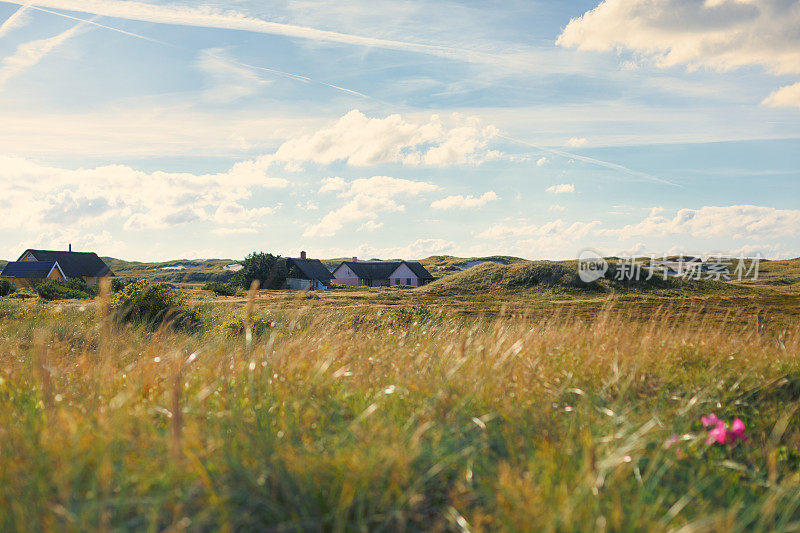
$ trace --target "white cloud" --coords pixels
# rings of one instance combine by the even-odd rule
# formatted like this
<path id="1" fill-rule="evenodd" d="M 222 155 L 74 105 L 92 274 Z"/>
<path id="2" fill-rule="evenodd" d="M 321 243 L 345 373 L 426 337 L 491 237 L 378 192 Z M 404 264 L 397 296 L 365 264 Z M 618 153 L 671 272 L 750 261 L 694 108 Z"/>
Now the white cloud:
<path id="1" fill-rule="evenodd" d="M 0 65 L 0 88 L 9 80 L 21 74 L 41 61 L 50 52 L 78 33 L 83 24 L 81 23 L 53 37 L 27 42 L 18 46 L 15 53 L 3 59 Z"/>
<path id="2" fill-rule="evenodd" d="M 575 186 L 572 184 L 557 184 L 559 185 L 554 185 L 547 188 L 545 192 L 556 194 L 573 193 L 575 190 Z"/>
<path id="3" fill-rule="evenodd" d="M 384 163 L 400 163 L 409 165 L 442 166 L 462 164 L 478 164 L 498 157 L 499 153 L 486 148 L 489 140 L 497 134 L 498 130 L 492 126 L 481 126 L 477 118 L 462 119 L 459 115 L 452 118 L 460 124 L 450 128 L 435 114 L 428 122 L 420 123 L 406 121 L 398 113 L 382 118 L 370 118 L 357 110 L 353 110 L 328 126 L 311 134 L 298 137 L 285 142 L 270 159 L 275 161 L 298 165 L 306 161 L 326 165 L 339 161 L 355 166 L 366 166 Z"/>
<path id="4" fill-rule="evenodd" d="M 549 161 L 546 157 L 542 157 L 536 161 L 537 166 L 541 167 L 550 162 Z"/>
<path id="5" fill-rule="evenodd" d="M 583 236 L 596 228 L 600 225 L 600 221 L 584 222 L 574 222 L 570 224 L 560 219 L 539 225 L 522 223 L 512 224 L 504 223 L 494 225 L 479 233 L 477 237 L 485 239 L 499 239 L 525 237 L 552 237 L 557 236 L 563 238 L 575 238 Z"/>
<path id="6" fill-rule="evenodd" d="M 18 229 L 39 230 L 69 224 L 76 229 L 115 219 L 129 229 L 142 229 L 168 227 L 203 220 L 219 223 L 235 223 L 257 219 L 271 213 L 274 208 L 265 207 L 246 209 L 239 203 L 249 198 L 253 189 L 283 188 L 289 185 L 287 180 L 268 176 L 260 169 L 239 162 L 226 173 L 200 175 L 159 171 L 148 173 L 122 165 L 112 165 L 90 168 L 68 169 L 41 165 L 27 159 L 10 156 L 0 156 L 0 184 L 4 192 L 4 200 L 0 205 L 0 229 Z"/>
<path id="7" fill-rule="evenodd" d="M 309 200 L 305 202 L 299 202 L 297 203 L 297 207 L 307 211 L 317 210 L 319 209 L 319 205 L 315 202 L 311 200 Z"/>
<path id="8" fill-rule="evenodd" d="M 660 216 L 661 208 L 654 208 L 650 214 L 636 223 L 619 228 L 610 228 L 598 221 L 574 222 L 558 219 L 543 223 L 532 223 L 523 219 L 509 219 L 490 226 L 475 236 L 493 244 L 491 249 L 480 245 L 476 248 L 487 252 L 500 247 L 504 252 L 523 256 L 555 259 L 573 257 L 580 247 L 591 246 L 609 253 L 619 249 L 646 255 L 652 252 L 657 255 L 682 253 L 707 256 L 713 254 L 737 255 L 741 252 L 748 256 L 760 250 L 766 258 L 795 257 L 797 252 L 774 240 L 800 236 L 800 210 L 796 210 L 747 205 L 728 206 L 678 210 L 673 216 Z M 694 248 L 694 252 L 687 250 L 687 246 Z"/>
<path id="9" fill-rule="evenodd" d="M 777 75 L 800 73 L 800 9 L 795 1 L 786 0 L 621 0 L 604 0 L 594 9 L 570 21 L 556 41 L 558 45 L 592 51 L 610 51 L 629 50 L 663 68 L 684 65 L 691 69 L 701 67 L 724 71 L 745 66 L 758 65 Z"/>
<path id="10" fill-rule="evenodd" d="M 719 252 L 722 256 L 739 257 L 755 257 L 759 256 L 765 259 L 776 260 L 788 257 L 798 257 L 798 250 L 791 251 L 787 249 L 781 244 L 760 244 L 758 245 L 747 245 L 737 248 L 725 251 Z"/>
<path id="11" fill-rule="evenodd" d="M 437 186 L 429 183 L 402 179 L 385 176 L 375 176 L 370 178 L 361 178 L 346 183 L 346 188 L 341 191 L 339 196 L 347 199 L 346 203 L 339 208 L 328 213 L 317 223 L 307 227 L 303 235 L 307 237 L 316 236 L 333 236 L 343 227 L 349 223 L 360 220 L 374 221 L 381 213 L 403 211 L 405 206 L 396 202 L 395 198 L 406 196 L 416 196 L 423 193 L 438 190 Z"/>
<path id="12" fill-rule="evenodd" d="M 565 211 L 566 208 L 563 206 L 556 204 L 549 206 L 548 209 L 550 211 L 558 212 Z"/>
<path id="13" fill-rule="evenodd" d="M 376 223 L 376 222 L 372 220 L 368 220 L 368 221 L 361 225 L 358 229 L 360 231 L 364 230 L 367 231 L 375 231 L 383 227 L 385 223 L 381 222 Z"/>
<path id="14" fill-rule="evenodd" d="M 232 201 L 225 201 L 217 208 L 213 216 L 213 221 L 223 224 L 238 224 L 250 221 L 251 222 L 255 221 L 268 215 L 274 214 L 276 208 L 268 207 L 264 207 L 248 209 L 236 202 Z"/>
<path id="15" fill-rule="evenodd" d="M 541 224 L 531 224 L 525 221 L 509 221 L 491 226 L 477 235 L 478 238 L 491 242 L 493 251 L 500 247 L 507 253 L 514 254 L 524 257 L 535 257 L 556 259 L 572 258 L 577 251 L 576 243 L 595 232 L 600 225 L 600 221 L 582 222 L 568 222 L 558 219 Z"/>
<path id="16" fill-rule="evenodd" d="M 345 190 L 349 187 L 348 183 L 343 178 L 336 176 L 337 177 L 323 178 L 322 181 L 322 186 L 319 190 L 320 193 L 327 192 L 339 192 Z"/>
<path id="17" fill-rule="evenodd" d="M 385 176 L 376 176 L 369 178 L 361 178 L 351 181 L 347 190 L 340 195 L 346 197 L 368 196 L 378 198 L 388 198 L 405 195 L 408 196 L 414 196 L 426 192 L 438 190 L 438 186 L 425 182 L 402 179 Z"/>
<path id="18" fill-rule="evenodd" d="M 255 234 L 259 231 L 257 228 L 249 227 L 243 227 L 233 228 L 223 227 L 221 228 L 216 228 L 210 231 L 212 234 L 224 236 L 236 235 L 249 234 Z"/>
<path id="19" fill-rule="evenodd" d="M 616 236 L 621 239 L 640 236 L 690 235 L 701 238 L 724 238 L 761 240 L 785 236 L 800 235 L 800 210 L 790 210 L 750 205 L 735 205 L 722 207 L 708 206 L 697 209 L 680 209 L 673 218 L 661 216 L 654 212 L 642 221 L 617 229 L 608 229 L 602 232 L 607 235 Z"/>
<path id="20" fill-rule="evenodd" d="M 50 249 L 65 249 L 71 244 L 74 251 L 94 251 L 103 256 L 121 257 L 130 250 L 124 240 L 117 238 L 107 230 L 103 230 L 88 233 L 77 228 L 65 227 L 61 226 L 41 231 L 32 236 L 5 248 L 5 250 L 0 249 L 6 258 L 16 258 L 21 251 L 29 248 Z"/>
<path id="21" fill-rule="evenodd" d="M 404 259 L 409 260 L 422 259 L 434 255 L 440 255 L 451 253 L 455 246 L 453 242 L 445 239 L 437 238 L 426 238 L 422 239 L 418 239 L 406 245 L 393 247 L 386 247 L 380 248 L 364 244 L 358 247 L 355 252 L 357 257 L 375 257 L 387 259 Z"/>
<path id="22" fill-rule="evenodd" d="M 796 30 L 800 23 L 800 10 L 795 2 L 783 0 L 722 0 L 718 1 L 674 0 L 606 0 L 581 17 L 571 20 L 557 40 L 557 44 L 583 50 L 610 51 L 622 48 L 637 52 L 665 67 L 679 65 L 704 66 L 722 70 L 751 65 L 763 65 L 776 74 L 800 73 L 800 34 Z"/>
<path id="23" fill-rule="evenodd" d="M 773 107 L 793 107 L 800 108 L 800 82 L 787 86 L 786 86 L 779 89 L 770 94 L 763 102 L 763 104 Z"/>
<path id="24" fill-rule="evenodd" d="M 443 210 L 450 209 L 460 209 L 481 207 L 490 202 L 499 200 L 499 196 L 493 191 L 489 191 L 478 197 L 457 195 L 451 196 L 432 202 L 431 208 Z"/>
<path id="25" fill-rule="evenodd" d="M 565 144 L 569 147 L 580 147 L 586 145 L 588 141 L 587 140 L 586 138 L 572 137 Z"/>

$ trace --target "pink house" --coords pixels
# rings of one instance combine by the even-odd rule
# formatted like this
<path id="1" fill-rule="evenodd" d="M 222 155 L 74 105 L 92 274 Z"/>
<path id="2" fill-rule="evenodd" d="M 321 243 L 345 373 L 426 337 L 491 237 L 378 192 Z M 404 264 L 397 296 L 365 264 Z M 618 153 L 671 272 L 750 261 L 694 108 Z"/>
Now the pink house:
<path id="1" fill-rule="evenodd" d="M 331 283 L 355 286 L 377 287 L 381 286 L 402 285 L 421 286 L 433 280 L 433 276 L 418 262 L 408 262 L 404 261 L 394 262 L 375 261 L 367 262 L 360 262 L 355 258 L 351 261 L 342 262 L 333 272 Z"/>

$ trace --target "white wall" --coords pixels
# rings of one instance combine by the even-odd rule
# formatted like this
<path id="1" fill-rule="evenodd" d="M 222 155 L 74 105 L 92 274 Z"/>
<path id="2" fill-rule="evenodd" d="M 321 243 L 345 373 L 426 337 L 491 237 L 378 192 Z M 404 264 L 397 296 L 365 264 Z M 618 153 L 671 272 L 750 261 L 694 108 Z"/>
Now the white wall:
<path id="1" fill-rule="evenodd" d="M 415 286 L 419 286 L 419 279 L 406 264 L 401 264 L 390 276 L 390 284 L 393 285 L 402 284 L 400 285 L 408 284 Z M 411 282 L 407 283 L 410 278 Z"/>
<path id="2" fill-rule="evenodd" d="M 346 265 L 341 265 L 333 274 L 335 279 L 340 280 L 347 280 L 358 279 L 358 276 Z"/>

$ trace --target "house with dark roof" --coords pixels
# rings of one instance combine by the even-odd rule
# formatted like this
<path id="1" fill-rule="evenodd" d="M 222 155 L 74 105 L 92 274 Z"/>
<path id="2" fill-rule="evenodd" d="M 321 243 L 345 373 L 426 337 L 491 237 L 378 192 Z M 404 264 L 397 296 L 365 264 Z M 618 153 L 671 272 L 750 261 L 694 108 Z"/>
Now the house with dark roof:
<path id="1" fill-rule="evenodd" d="M 343 261 L 333 272 L 333 283 L 354 286 L 362 286 L 373 287 L 399 285 L 421 286 L 433 280 L 433 276 L 418 262 L 400 261 L 359 261 L 354 257 L 352 261 Z"/>
<path id="2" fill-rule="evenodd" d="M 38 261 L 36 262 L 9 262 L 3 269 L 0 277 L 8 280 L 17 288 L 29 288 L 36 283 L 47 280 L 64 280 L 65 276 L 58 262 L 52 261 Z"/>
<path id="3" fill-rule="evenodd" d="M 318 259 L 308 259 L 305 251 L 302 251 L 300 258 L 286 258 L 286 266 L 288 271 L 287 278 L 287 288 L 297 290 L 316 290 L 325 289 L 329 286 L 333 276 L 326 266 Z"/>
<path id="4" fill-rule="evenodd" d="M 73 252 L 70 245 L 70 251 L 59 251 L 28 249 L 19 257 L 17 261 L 8 263 L 1 273 L 0 277 L 12 279 L 16 285 L 23 284 L 28 285 L 32 282 L 48 279 L 63 279 L 67 280 L 78 279 L 92 285 L 98 285 L 102 279 L 114 276 L 114 274 L 101 258 L 92 252 Z M 19 283 L 15 280 L 28 280 Z"/>

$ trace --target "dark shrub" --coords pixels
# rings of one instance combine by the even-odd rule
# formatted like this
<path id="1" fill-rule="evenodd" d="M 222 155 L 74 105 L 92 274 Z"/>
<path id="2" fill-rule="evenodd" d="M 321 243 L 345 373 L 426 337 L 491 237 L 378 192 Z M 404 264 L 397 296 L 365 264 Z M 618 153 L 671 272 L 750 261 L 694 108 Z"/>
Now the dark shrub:
<path id="1" fill-rule="evenodd" d="M 239 288 L 231 283 L 209 282 L 204 285 L 202 289 L 207 290 L 214 292 L 218 296 L 234 296 Z"/>
<path id="2" fill-rule="evenodd" d="M 12 283 L 5 279 L 0 279 L 0 297 L 7 296 L 13 292 L 14 292 L 14 288 Z"/>
<path id="3" fill-rule="evenodd" d="M 79 299 L 90 299 L 95 297 L 97 293 L 96 288 L 91 286 L 80 280 L 72 280 L 68 281 L 56 280 L 48 280 L 35 286 L 34 289 L 39 296 L 46 300 Z"/>
<path id="4" fill-rule="evenodd" d="M 248 290 L 255 279 L 260 282 L 260 288 L 265 289 L 279 289 L 284 288 L 288 272 L 287 273 L 286 261 L 278 256 L 261 252 L 259 253 L 253 252 L 245 258 L 242 264 L 243 268 L 234 275 L 231 281 Z"/>

